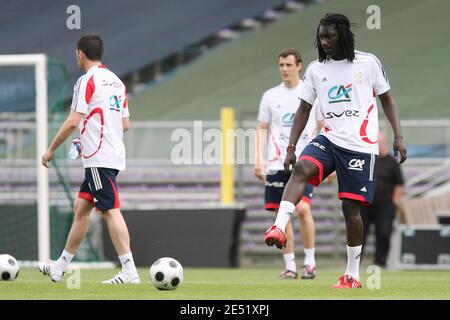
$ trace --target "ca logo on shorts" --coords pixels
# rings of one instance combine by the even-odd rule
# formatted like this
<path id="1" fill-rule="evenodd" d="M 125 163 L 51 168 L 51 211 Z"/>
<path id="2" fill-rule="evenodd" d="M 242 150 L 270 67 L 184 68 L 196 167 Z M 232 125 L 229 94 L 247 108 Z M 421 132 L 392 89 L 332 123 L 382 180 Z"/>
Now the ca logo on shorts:
<path id="1" fill-rule="evenodd" d="M 314 141 L 315 142 L 312 142 L 308 143 L 322 150 L 325 150 L 326 149 L 324 145 L 323 147 L 323 145 L 319 143 Z"/>
<path id="2" fill-rule="evenodd" d="M 352 170 L 363 171 L 363 165 L 365 164 L 365 160 L 355 159 L 351 159 L 353 160 L 350 160 L 348 169 Z"/>

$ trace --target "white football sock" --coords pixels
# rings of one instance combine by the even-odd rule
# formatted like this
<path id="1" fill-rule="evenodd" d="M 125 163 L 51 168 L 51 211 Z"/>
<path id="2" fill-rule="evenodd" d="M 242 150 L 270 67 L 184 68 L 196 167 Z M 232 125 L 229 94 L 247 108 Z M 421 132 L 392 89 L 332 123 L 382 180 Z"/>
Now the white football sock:
<path id="1" fill-rule="evenodd" d="M 295 209 L 295 205 L 293 203 L 286 201 L 281 201 L 279 209 L 274 225 L 279 228 L 284 232 L 285 232 L 286 226 Z"/>
<path id="2" fill-rule="evenodd" d="M 295 258 L 295 253 L 286 253 L 288 254 L 283 254 L 283 257 L 285 262 L 286 270 L 291 270 L 289 271 L 297 272 Z"/>
<path id="3" fill-rule="evenodd" d="M 362 245 L 357 246 L 353 247 L 349 247 L 347 244 L 347 265 L 346 269 L 345 274 L 350 276 L 354 278 L 359 281 L 359 269 L 361 254 L 362 249 Z"/>
<path id="4" fill-rule="evenodd" d="M 64 249 L 61 255 L 58 260 L 54 263 L 54 268 L 59 271 L 64 272 L 66 271 L 69 264 L 72 260 L 74 256 L 74 255 L 70 253 L 65 250 Z"/>
<path id="5" fill-rule="evenodd" d="M 310 265 L 315 267 L 316 264 L 315 259 L 315 248 L 306 249 L 305 247 L 304 252 L 305 256 L 304 257 L 304 265 Z"/>
<path id="6" fill-rule="evenodd" d="M 121 263 L 122 268 L 122 272 L 123 272 L 130 275 L 134 274 L 138 273 L 137 272 L 133 258 L 132 254 L 130 251 L 129 253 L 119 256 L 119 259 Z"/>

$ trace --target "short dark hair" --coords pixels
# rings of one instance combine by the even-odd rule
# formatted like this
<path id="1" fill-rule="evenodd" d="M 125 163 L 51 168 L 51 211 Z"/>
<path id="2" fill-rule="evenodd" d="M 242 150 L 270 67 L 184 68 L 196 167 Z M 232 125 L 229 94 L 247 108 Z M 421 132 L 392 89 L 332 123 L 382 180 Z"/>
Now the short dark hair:
<path id="1" fill-rule="evenodd" d="M 345 16 L 341 14 L 333 14 L 327 13 L 320 21 L 317 28 L 315 44 L 318 50 L 319 56 L 319 61 L 321 62 L 325 61 L 329 58 L 323 49 L 320 42 L 319 33 L 319 29 L 320 25 L 326 26 L 330 25 L 334 25 L 337 30 L 339 38 L 339 43 L 340 47 L 345 55 L 346 59 L 350 62 L 354 61 L 355 55 L 354 51 L 355 45 L 355 37 L 352 31 L 351 32 L 351 27 L 355 27 L 357 25 L 354 23 L 350 23 L 349 19 Z"/>
<path id="2" fill-rule="evenodd" d="M 77 45 L 77 49 L 83 52 L 89 60 L 98 61 L 102 59 L 103 51 L 104 51 L 103 46 L 103 42 L 99 35 L 91 33 L 84 35 L 78 40 Z"/>
<path id="3" fill-rule="evenodd" d="M 293 48 L 287 48 L 282 50 L 281 50 L 279 54 L 278 55 L 278 61 L 280 57 L 286 58 L 291 55 L 292 55 L 295 57 L 296 63 L 297 65 L 302 62 L 302 58 L 301 55 L 297 49 Z"/>

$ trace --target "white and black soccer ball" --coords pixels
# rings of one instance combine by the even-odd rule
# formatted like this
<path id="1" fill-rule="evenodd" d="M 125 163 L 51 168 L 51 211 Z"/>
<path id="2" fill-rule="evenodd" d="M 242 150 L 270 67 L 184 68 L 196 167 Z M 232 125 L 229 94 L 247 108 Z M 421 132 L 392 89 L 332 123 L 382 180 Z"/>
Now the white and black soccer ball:
<path id="1" fill-rule="evenodd" d="M 183 269 L 181 264 L 176 260 L 172 258 L 168 257 L 163 257 L 154 262 L 150 268 L 150 279 L 153 284 L 157 289 L 162 290 L 174 290 L 182 283 L 183 279 Z"/>
<path id="2" fill-rule="evenodd" d="M 14 281 L 17 277 L 19 273 L 19 265 L 16 259 L 12 256 L 8 254 L 0 254 L 0 280 L 7 281 Z"/>

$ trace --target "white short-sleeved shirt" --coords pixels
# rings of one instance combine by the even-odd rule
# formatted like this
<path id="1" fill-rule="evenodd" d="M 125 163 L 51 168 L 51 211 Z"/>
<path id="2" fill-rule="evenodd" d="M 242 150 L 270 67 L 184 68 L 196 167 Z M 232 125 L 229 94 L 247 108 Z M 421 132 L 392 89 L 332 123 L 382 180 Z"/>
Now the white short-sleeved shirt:
<path id="1" fill-rule="evenodd" d="M 378 154 L 378 114 L 376 96 L 384 93 L 390 89 L 388 79 L 383 67 L 377 57 L 372 54 L 359 51 L 355 51 L 355 58 L 352 63 L 346 60 L 336 61 L 331 59 L 324 62 L 314 61 L 308 66 L 301 89 L 300 95 L 302 99 L 311 104 L 317 99 L 321 113 L 325 120 L 325 127 L 321 133 L 336 145 L 346 149 L 365 153 Z"/>
<path id="2" fill-rule="evenodd" d="M 266 91 L 263 95 L 260 103 L 257 121 L 262 122 L 269 123 L 267 147 L 267 155 L 268 159 L 266 170 L 271 171 L 284 170 L 284 163 L 286 156 L 286 149 L 289 144 L 290 133 L 295 114 L 300 104 L 300 89 L 302 85 L 302 80 L 296 87 L 288 88 L 282 83 Z M 296 147 L 296 155 L 298 156 L 309 142 L 313 139 L 315 130 L 317 123 L 316 106 L 314 106 L 310 113 L 308 122 L 300 137 Z"/>
<path id="3" fill-rule="evenodd" d="M 129 109 L 127 105 L 126 88 L 122 81 L 112 72 L 102 65 L 91 67 L 88 72 L 79 78 L 74 87 L 74 91 L 71 110 L 85 114 L 84 120 L 80 124 L 80 137 L 82 149 L 83 168 L 96 167 L 100 167 L 124 170 L 126 166 L 125 156 L 126 157 L 123 139 L 123 130 L 122 117 L 129 117 Z"/>

